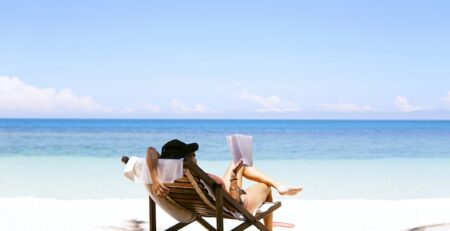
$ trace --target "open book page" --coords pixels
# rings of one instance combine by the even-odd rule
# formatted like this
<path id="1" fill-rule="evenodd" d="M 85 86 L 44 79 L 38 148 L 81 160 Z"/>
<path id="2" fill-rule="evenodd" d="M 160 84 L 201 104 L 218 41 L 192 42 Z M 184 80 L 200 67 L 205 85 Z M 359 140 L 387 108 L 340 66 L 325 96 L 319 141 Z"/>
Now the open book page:
<path id="1" fill-rule="evenodd" d="M 239 134 L 234 134 L 226 137 L 229 149 L 232 155 L 234 163 L 235 164 L 239 163 L 240 160 L 243 160 L 243 163 L 247 166 L 252 166 L 253 162 L 252 153 L 252 136 L 245 135 Z"/>

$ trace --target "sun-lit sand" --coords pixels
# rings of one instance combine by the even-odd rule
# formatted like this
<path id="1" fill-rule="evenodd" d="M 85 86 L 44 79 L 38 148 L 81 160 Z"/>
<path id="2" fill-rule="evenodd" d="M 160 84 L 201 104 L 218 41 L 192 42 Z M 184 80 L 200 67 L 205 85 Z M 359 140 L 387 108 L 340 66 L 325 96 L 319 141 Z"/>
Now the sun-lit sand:
<path id="1" fill-rule="evenodd" d="M 407 230 L 426 225 L 450 223 L 450 197 L 441 199 L 389 200 L 303 200 L 291 199 L 282 201 L 283 205 L 275 214 L 274 221 L 294 224 L 295 228 L 286 228 L 278 227 L 274 230 L 303 230 L 312 231 L 317 230 L 372 231 Z M 0 230 L 59 230 L 127 230 L 140 221 L 148 222 L 148 201 L 144 199 L 115 199 L 93 200 L 62 200 L 31 198 L 0 198 Z M 158 230 L 163 230 L 176 222 L 162 211 L 158 209 L 157 214 Z M 182 230 L 205 230 L 200 226 L 195 223 Z M 236 222 L 228 220 L 224 223 L 226 229 L 231 229 Z M 443 227 L 428 230 L 449 230 Z M 148 224 L 144 223 L 140 225 L 148 230 Z M 211 218 L 207 221 L 214 222 Z M 131 220 L 139 221 L 133 223 Z"/>

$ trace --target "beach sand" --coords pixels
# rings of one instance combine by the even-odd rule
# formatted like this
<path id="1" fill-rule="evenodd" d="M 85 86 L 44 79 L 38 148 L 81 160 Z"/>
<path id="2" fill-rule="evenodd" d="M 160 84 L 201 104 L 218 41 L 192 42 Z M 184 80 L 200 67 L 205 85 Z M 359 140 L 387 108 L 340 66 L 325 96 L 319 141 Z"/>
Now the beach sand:
<path id="1" fill-rule="evenodd" d="M 273 230 L 302 230 L 313 231 L 317 230 L 372 231 L 394 231 L 407 230 L 427 225 L 446 224 L 450 223 L 450 197 L 440 199 L 388 200 L 314 200 L 292 199 L 282 200 L 282 207 L 275 212 L 274 221 L 294 224 L 295 228 L 286 228 L 278 227 Z M 0 198 L 0 230 L 44 230 L 48 231 L 57 230 L 129 230 L 133 223 L 129 220 L 148 221 L 148 201 L 144 199 L 114 199 L 92 200 L 65 200 L 30 198 Z M 164 230 L 176 222 L 158 207 L 157 214 L 158 230 Z M 193 224 L 182 230 L 204 230 L 199 224 Z M 226 220 L 225 225 L 227 231 L 239 222 Z M 448 226 L 440 226 L 433 229 L 416 229 L 419 230 L 450 230 Z M 148 230 L 148 223 L 144 223 L 140 226 Z M 214 219 L 206 219 L 214 224 Z"/>

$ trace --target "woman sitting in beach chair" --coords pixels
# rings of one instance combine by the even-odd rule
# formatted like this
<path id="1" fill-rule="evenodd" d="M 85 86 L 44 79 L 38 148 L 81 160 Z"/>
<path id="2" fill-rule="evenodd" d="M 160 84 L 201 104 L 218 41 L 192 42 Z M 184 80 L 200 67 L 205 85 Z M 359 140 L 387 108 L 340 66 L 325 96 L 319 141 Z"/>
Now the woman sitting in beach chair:
<path id="1" fill-rule="evenodd" d="M 231 163 L 224 175 L 223 179 L 212 174 L 207 174 L 218 183 L 237 201 L 251 214 L 255 214 L 256 210 L 265 202 L 272 202 L 271 187 L 275 188 L 281 195 L 297 195 L 302 189 L 299 187 L 295 187 L 282 184 L 272 179 L 260 171 L 253 167 L 243 165 L 240 161 L 237 165 Z M 163 209 L 174 218 L 181 222 L 190 222 L 196 219 L 196 215 L 186 209 L 176 205 L 165 199 L 169 194 L 170 190 L 163 183 L 158 176 L 158 159 L 174 159 L 187 158 L 196 163 L 195 153 L 198 149 L 198 144 L 194 143 L 186 144 L 178 140 L 171 140 L 163 146 L 161 154 L 153 147 L 149 147 L 147 150 L 146 162 L 152 182 L 152 185 L 146 185 L 152 199 Z M 257 183 L 242 191 L 242 181 L 243 177 Z M 264 224 L 270 231 L 272 228 L 272 213 L 264 218 Z"/>

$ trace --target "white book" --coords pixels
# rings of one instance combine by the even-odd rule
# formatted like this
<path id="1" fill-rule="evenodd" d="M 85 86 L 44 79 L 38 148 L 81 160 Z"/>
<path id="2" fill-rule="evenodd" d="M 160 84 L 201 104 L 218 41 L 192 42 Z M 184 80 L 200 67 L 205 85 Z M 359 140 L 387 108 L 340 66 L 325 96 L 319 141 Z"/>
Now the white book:
<path id="1" fill-rule="evenodd" d="M 232 155 L 234 163 L 235 164 L 239 163 L 239 161 L 243 160 L 243 164 L 247 166 L 252 166 L 253 162 L 252 155 L 252 136 L 245 135 L 239 134 L 235 134 L 227 136 L 226 137 L 229 149 Z"/>

